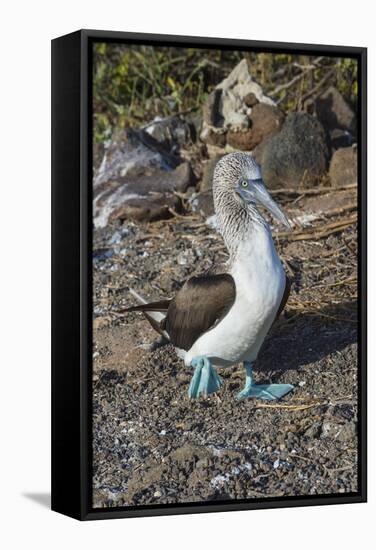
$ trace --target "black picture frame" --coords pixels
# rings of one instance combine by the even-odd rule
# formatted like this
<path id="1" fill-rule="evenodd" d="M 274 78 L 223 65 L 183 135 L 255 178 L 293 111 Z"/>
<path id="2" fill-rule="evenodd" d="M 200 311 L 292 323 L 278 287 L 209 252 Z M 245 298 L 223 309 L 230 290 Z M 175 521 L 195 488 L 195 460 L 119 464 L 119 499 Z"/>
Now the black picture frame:
<path id="1" fill-rule="evenodd" d="M 366 450 L 367 410 L 366 398 L 367 376 L 367 352 L 366 348 L 367 320 L 366 240 L 367 224 L 366 158 L 367 136 L 367 52 L 366 48 L 175 36 L 89 30 L 81 30 L 52 40 L 52 509 L 80 520 L 100 519 L 284 507 L 365 502 L 367 497 L 367 467 Z M 92 459 L 91 455 L 92 293 L 91 251 L 92 247 L 92 122 L 91 118 L 92 42 L 98 41 L 134 44 L 233 49 L 269 52 L 287 52 L 351 57 L 359 60 L 358 163 L 359 192 L 358 196 L 359 228 L 358 286 L 359 312 L 358 336 L 359 348 L 359 489 L 357 493 L 316 496 L 268 498 L 237 501 L 92 509 L 91 502 Z"/>

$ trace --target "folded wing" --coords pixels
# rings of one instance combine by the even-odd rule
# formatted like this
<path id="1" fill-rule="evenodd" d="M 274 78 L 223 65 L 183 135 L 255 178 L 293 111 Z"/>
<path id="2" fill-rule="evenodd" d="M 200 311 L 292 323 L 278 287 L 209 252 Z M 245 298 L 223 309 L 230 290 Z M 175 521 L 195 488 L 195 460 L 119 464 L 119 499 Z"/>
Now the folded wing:
<path id="1" fill-rule="evenodd" d="M 169 305 L 166 317 L 162 322 L 162 326 L 169 336 L 172 343 L 180 349 L 189 350 L 195 342 L 201 335 L 214 327 L 227 314 L 234 302 L 236 294 L 235 283 L 231 275 L 230 274 L 207 275 L 199 277 L 193 277 L 188 280 Z"/>

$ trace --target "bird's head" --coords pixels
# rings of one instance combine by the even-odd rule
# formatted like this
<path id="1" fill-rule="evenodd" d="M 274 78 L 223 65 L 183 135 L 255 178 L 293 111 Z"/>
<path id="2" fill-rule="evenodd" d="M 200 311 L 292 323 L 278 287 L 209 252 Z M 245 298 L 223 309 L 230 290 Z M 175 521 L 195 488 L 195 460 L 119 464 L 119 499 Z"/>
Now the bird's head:
<path id="1" fill-rule="evenodd" d="M 288 227 L 291 227 L 289 220 L 282 210 L 272 198 L 267 190 L 262 178 L 261 170 L 259 166 L 251 155 L 246 153 L 231 153 L 221 158 L 215 167 L 213 182 L 214 194 L 233 196 L 242 205 L 247 208 L 251 208 L 260 205 L 264 207 L 278 220 Z"/>

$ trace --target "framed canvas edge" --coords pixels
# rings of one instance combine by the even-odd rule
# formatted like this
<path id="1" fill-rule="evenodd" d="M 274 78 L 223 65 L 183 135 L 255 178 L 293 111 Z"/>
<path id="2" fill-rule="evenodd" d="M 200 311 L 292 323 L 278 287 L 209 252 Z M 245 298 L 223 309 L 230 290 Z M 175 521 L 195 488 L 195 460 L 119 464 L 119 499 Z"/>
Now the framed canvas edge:
<path id="1" fill-rule="evenodd" d="M 80 61 L 80 32 L 76 32 L 63 39 L 53 40 L 51 44 L 51 187 L 51 212 L 52 216 L 51 233 L 52 260 L 51 265 L 52 292 L 51 299 L 51 507 L 54 511 L 79 519 L 82 512 L 79 505 L 81 489 L 81 473 L 78 466 L 81 447 L 80 410 L 80 374 L 81 370 L 79 350 L 80 328 L 80 264 L 79 253 L 80 249 L 79 226 L 81 216 L 79 210 L 80 199 L 79 154 L 80 142 L 79 127 L 80 107 L 79 103 L 80 93 L 79 79 L 81 70 Z"/>
<path id="2" fill-rule="evenodd" d="M 367 49 L 363 48 L 359 55 L 359 63 L 360 73 L 359 77 L 360 91 L 358 98 L 358 105 L 361 115 L 358 130 L 358 144 L 360 144 L 360 152 L 358 152 L 358 186 L 359 190 L 358 197 L 358 229 L 359 250 L 358 255 L 358 294 L 359 312 L 358 341 L 359 345 L 358 354 L 359 361 L 358 370 L 359 377 L 358 384 L 358 392 L 359 398 L 358 402 L 359 428 L 358 432 L 359 468 L 359 478 L 360 492 L 366 502 L 367 498 L 367 378 L 368 361 L 367 356 L 367 230 L 367 113 Z"/>
<path id="3" fill-rule="evenodd" d="M 343 496 L 339 495 L 327 496 L 311 496 L 303 497 L 300 501 L 299 497 L 291 497 L 271 498 L 267 498 L 255 501 L 239 502 L 221 502 L 208 504 L 206 503 L 199 503 L 176 505 L 165 505 L 138 507 L 115 509 L 100 508 L 88 510 L 80 519 L 84 521 L 141 517 L 147 517 L 206 513 L 229 512 L 266 509 L 289 508 L 352 504 L 367 502 L 366 498 L 358 494 L 349 494 Z"/>
<path id="4" fill-rule="evenodd" d="M 366 297 L 367 285 L 367 258 L 366 254 L 367 218 L 367 179 L 367 48 L 275 42 L 146 34 L 109 31 L 80 30 L 81 45 L 80 108 L 80 269 L 80 281 L 80 416 L 78 420 L 81 434 L 79 455 L 80 471 L 80 515 L 63 512 L 77 519 L 86 520 L 214 512 L 339 504 L 367 502 L 367 404 L 366 399 L 367 365 L 366 333 L 367 313 Z M 186 45 L 260 49 L 267 51 L 285 50 L 328 53 L 332 55 L 352 56 L 358 58 L 360 71 L 359 79 L 360 91 L 358 98 L 361 115 L 358 132 L 360 140 L 359 165 L 359 195 L 360 229 L 359 234 L 360 258 L 358 262 L 359 278 L 359 374 L 359 467 L 359 489 L 357 493 L 295 497 L 266 498 L 259 500 L 185 504 L 112 508 L 93 508 L 91 501 L 92 472 L 89 445 L 91 441 L 91 334 L 91 249 L 92 239 L 91 216 L 92 185 L 91 178 L 92 162 L 91 139 L 91 81 L 89 73 L 91 69 L 91 43 L 96 40 L 125 41 L 146 43 Z"/>
<path id="5" fill-rule="evenodd" d="M 221 47 L 233 49 L 249 48 L 255 51 L 272 52 L 280 49 L 297 53 L 305 51 L 327 53 L 332 56 L 340 55 L 345 56 L 353 56 L 360 55 L 368 49 L 362 46 L 327 45 L 323 44 L 312 44 L 293 42 L 266 41 L 255 39 L 223 38 L 219 37 L 203 37 L 197 36 L 144 33 L 116 31 L 106 31 L 90 29 L 81 29 L 81 33 L 88 40 L 115 42 L 119 40 L 123 42 L 128 41 L 132 43 L 137 43 L 149 45 L 153 44 L 163 46 L 177 45 L 186 46 L 191 44 L 196 47 Z"/>

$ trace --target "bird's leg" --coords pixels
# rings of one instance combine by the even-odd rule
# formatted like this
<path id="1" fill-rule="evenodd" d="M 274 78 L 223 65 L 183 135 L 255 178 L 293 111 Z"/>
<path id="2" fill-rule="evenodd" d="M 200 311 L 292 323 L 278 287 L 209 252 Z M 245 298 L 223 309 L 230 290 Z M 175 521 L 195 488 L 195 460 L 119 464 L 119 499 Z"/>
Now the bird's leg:
<path id="1" fill-rule="evenodd" d="M 211 364 L 208 358 L 204 356 L 197 356 L 192 359 L 191 364 L 195 369 L 188 391 L 189 397 L 196 398 L 201 394 L 205 396 L 211 393 L 213 393 L 219 390 L 223 382 L 217 373 L 215 368 Z"/>
<path id="2" fill-rule="evenodd" d="M 251 397 L 270 401 L 278 399 L 290 392 L 294 387 L 290 384 L 263 384 L 257 385 L 253 383 L 252 363 L 248 362 L 244 362 L 244 366 L 246 371 L 246 380 L 244 389 L 237 395 L 237 399 L 240 400 Z"/>

